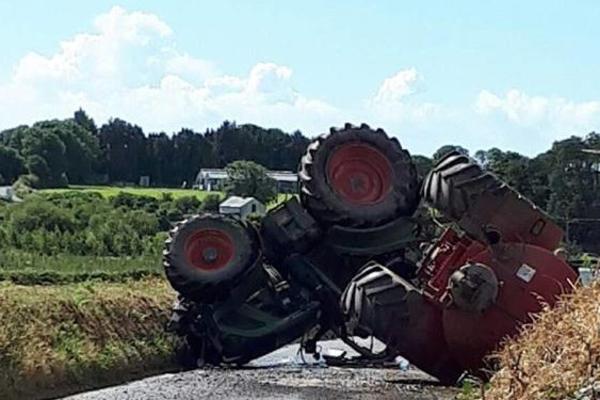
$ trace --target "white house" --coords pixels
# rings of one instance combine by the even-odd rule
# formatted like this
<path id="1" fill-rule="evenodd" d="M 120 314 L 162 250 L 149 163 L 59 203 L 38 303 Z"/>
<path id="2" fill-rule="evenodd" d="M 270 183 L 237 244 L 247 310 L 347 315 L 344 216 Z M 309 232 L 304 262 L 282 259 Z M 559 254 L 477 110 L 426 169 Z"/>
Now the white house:
<path id="1" fill-rule="evenodd" d="M 227 177 L 227 172 L 223 169 L 201 169 L 197 175 L 194 186 L 196 188 L 208 191 L 215 191 L 222 190 L 224 184 Z M 267 175 L 276 181 L 278 193 L 296 193 L 298 179 L 297 174 L 289 171 L 268 171 Z"/>
<path id="2" fill-rule="evenodd" d="M 252 197 L 244 197 L 233 196 L 220 203 L 219 208 L 219 213 L 226 215 L 231 215 L 236 216 L 242 219 L 246 219 L 251 214 L 265 215 L 266 211 L 266 208 L 264 204 Z"/>
<path id="3" fill-rule="evenodd" d="M 18 202 L 22 200 L 21 199 L 17 197 L 15 193 L 13 188 L 10 186 L 0 186 L 0 200 L 10 201 L 14 202 Z"/>

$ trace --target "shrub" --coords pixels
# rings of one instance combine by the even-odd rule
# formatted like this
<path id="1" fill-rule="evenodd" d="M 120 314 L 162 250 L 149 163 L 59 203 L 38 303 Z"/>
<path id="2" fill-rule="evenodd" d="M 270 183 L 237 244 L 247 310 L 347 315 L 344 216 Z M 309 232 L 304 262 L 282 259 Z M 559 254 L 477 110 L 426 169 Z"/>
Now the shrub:
<path id="1" fill-rule="evenodd" d="M 205 211 L 217 212 L 219 208 L 219 204 L 223 201 L 221 195 L 217 194 L 208 194 L 204 199 L 203 203 L 202 208 Z"/>

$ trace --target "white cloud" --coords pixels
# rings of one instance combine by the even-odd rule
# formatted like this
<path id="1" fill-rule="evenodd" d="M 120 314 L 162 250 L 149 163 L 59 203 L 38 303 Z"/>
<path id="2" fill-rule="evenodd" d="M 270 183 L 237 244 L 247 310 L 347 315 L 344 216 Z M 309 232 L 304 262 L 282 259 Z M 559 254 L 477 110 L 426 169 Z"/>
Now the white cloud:
<path id="1" fill-rule="evenodd" d="M 421 100 L 416 97 L 424 80 L 423 76 L 414 68 L 410 68 L 401 70 L 392 76 L 383 80 L 375 95 L 366 101 L 366 116 L 371 118 L 377 123 L 382 125 L 404 130 L 408 126 L 420 127 L 433 119 L 438 118 L 446 112 L 441 105 L 431 102 Z"/>
<path id="2" fill-rule="evenodd" d="M 211 62 L 193 57 L 188 54 L 176 54 L 165 62 L 165 72 L 169 74 L 175 74 L 191 82 L 198 83 L 202 83 L 207 79 L 217 76 L 218 72 L 216 66 Z"/>
<path id="3" fill-rule="evenodd" d="M 377 93 L 373 99 L 373 102 L 379 104 L 385 104 L 402 101 L 409 95 L 415 93 L 416 89 L 416 85 L 422 78 L 415 68 L 401 70 L 391 77 L 385 79 L 379 88 Z"/>
<path id="4" fill-rule="evenodd" d="M 112 117 L 120 117 L 142 125 L 146 131 L 164 130 L 171 133 L 183 126 L 200 129 L 218 124 L 225 119 L 275 126 L 285 129 L 302 129 L 308 133 L 316 133 L 329 124 L 340 123 L 338 110 L 323 101 L 305 97 L 293 88 L 293 72 L 291 68 L 273 63 L 259 63 L 252 67 L 246 76 L 231 76 L 220 73 L 214 63 L 177 51 L 172 28 L 156 15 L 140 12 L 129 12 L 120 7 L 113 7 L 109 12 L 96 17 L 93 32 L 78 34 L 60 44 L 59 50 L 54 54 L 47 56 L 32 52 L 24 56 L 16 65 L 11 81 L 0 85 L 0 128 L 47 118 L 65 117 L 81 106 L 100 122 Z"/>
<path id="5" fill-rule="evenodd" d="M 498 95 L 485 90 L 480 92 L 475 105 L 476 112 L 484 116 L 502 116 L 508 121 L 518 126 L 533 128 L 537 130 L 547 130 L 556 138 L 555 134 L 560 132 L 564 135 L 571 133 L 584 134 L 594 129 L 598 129 L 600 122 L 600 101 L 576 102 L 560 97 L 531 96 L 517 89 L 511 89 L 503 95 Z"/>
<path id="6" fill-rule="evenodd" d="M 426 99 L 423 89 L 425 79 L 416 68 L 402 69 L 379 84 L 371 97 L 341 110 L 325 101 L 305 95 L 294 86 L 294 70 L 289 66 L 266 61 L 249 67 L 247 74 L 231 75 L 223 72 L 212 62 L 178 50 L 175 33 L 168 24 L 156 15 L 114 7 L 107 12 L 97 17 L 90 32 L 81 33 L 62 41 L 54 54 L 46 55 L 30 52 L 15 64 L 13 74 L 7 82 L 0 82 L 0 129 L 48 118 L 66 118 L 81 106 L 101 124 L 111 117 L 120 117 L 143 126 L 146 132 L 159 131 L 173 132 L 184 126 L 199 130 L 217 125 L 226 119 L 277 127 L 287 130 L 300 129 L 309 135 L 325 132 L 329 126 L 339 126 L 348 121 L 383 127 L 389 134 L 398 135 L 406 147 L 417 153 L 431 154 L 437 147 L 450 142 L 476 149 L 496 146 L 508 148 L 530 154 L 544 150 L 553 140 L 571 134 L 584 134 L 600 127 L 600 101 L 577 102 L 560 97 L 531 96 L 516 88 L 500 95 L 483 89 L 472 104 L 450 106 Z"/>

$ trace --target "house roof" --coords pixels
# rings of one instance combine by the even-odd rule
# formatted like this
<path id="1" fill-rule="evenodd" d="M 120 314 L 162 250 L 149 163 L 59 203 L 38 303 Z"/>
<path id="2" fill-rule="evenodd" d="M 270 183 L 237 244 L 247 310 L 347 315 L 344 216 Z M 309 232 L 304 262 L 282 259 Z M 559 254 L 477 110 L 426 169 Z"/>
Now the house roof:
<path id="1" fill-rule="evenodd" d="M 226 207 L 239 208 L 244 206 L 254 201 L 258 202 L 255 198 L 251 197 L 246 197 L 232 196 L 221 203 L 220 202 L 220 207 Z"/>

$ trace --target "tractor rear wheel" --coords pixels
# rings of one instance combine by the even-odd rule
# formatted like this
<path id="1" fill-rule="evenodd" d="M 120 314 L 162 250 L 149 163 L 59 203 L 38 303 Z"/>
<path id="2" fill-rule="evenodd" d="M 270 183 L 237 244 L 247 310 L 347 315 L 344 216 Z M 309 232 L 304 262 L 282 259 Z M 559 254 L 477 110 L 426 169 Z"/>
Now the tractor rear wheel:
<path id="1" fill-rule="evenodd" d="M 211 302 L 226 298 L 230 290 L 240 277 L 256 264 L 260 254 L 260 247 L 256 233 L 252 227 L 243 222 L 220 215 L 204 214 L 192 217 L 178 224 L 170 233 L 163 256 L 163 262 L 166 275 L 173 288 L 185 297 L 195 301 L 204 302 Z"/>
<path id="2" fill-rule="evenodd" d="M 346 319 L 346 326 L 349 334 L 359 336 L 374 336 L 386 344 L 389 354 L 400 355 L 424 371 L 445 383 L 452 384 L 457 381 L 463 370 L 450 355 L 444 336 L 440 310 L 426 300 L 421 291 L 383 266 L 372 261 L 364 267 L 348 285 L 341 298 L 341 307 Z"/>
<path id="3" fill-rule="evenodd" d="M 299 170 L 300 192 L 302 203 L 318 222 L 326 226 L 336 224 L 347 226 L 363 227 L 372 226 L 387 222 L 401 216 L 411 215 L 417 207 L 419 198 L 416 168 L 409 153 L 403 149 L 397 139 L 388 137 L 382 129 L 373 130 L 366 123 L 358 127 L 347 123 L 343 129 L 332 128 L 329 134 L 319 137 L 308 146 L 307 151 L 302 158 Z"/>
<path id="4" fill-rule="evenodd" d="M 441 159 L 429 173 L 425 179 L 422 190 L 423 199 L 430 205 L 455 222 L 459 222 L 473 206 L 476 201 L 487 191 L 496 190 L 502 186 L 503 182 L 494 175 L 484 170 L 472 159 L 458 152 L 450 152 Z"/>

